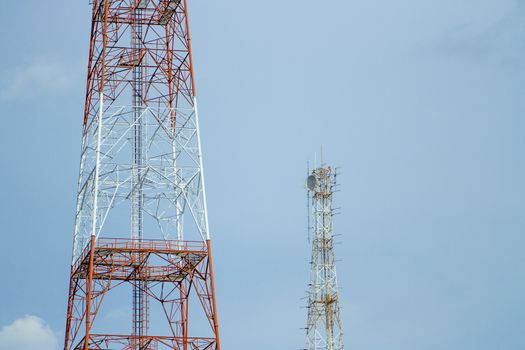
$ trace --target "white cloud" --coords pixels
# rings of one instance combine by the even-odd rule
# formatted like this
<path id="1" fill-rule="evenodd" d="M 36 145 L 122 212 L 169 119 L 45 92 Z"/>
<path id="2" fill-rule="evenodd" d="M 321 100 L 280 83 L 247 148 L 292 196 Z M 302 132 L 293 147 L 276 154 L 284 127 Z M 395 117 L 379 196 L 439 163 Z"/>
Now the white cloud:
<path id="1" fill-rule="evenodd" d="M 0 350 L 32 350 L 36 349 L 43 350 L 57 350 L 58 346 L 57 339 L 55 335 L 48 325 L 41 319 L 35 316 L 28 315 L 14 321 L 12 324 L 5 326 L 0 330 Z"/>
<path id="2" fill-rule="evenodd" d="M 36 93 L 47 92 L 65 92 L 70 88 L 72 81 L 71 67 L 59 62 L 46 59 L 38 59 L 21 68 L 15 69 L 12 74 L 2 74 L 8 77 L 2 81 L 0 87 L 0 98 L 9 99 L 28 96 L 32 96 Z"/>

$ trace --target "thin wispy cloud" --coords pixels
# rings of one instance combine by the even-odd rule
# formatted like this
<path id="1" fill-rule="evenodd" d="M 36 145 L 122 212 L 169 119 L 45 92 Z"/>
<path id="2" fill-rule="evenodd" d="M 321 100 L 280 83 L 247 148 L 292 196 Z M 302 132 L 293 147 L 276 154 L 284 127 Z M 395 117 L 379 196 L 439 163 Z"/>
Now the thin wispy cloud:
<path id="1" fill-rule="evenodd" d="M 36 349 L 43 350 L 58 350 L 58 344 L 56 336 L 48 325 L 41 318 L 31 315 L 27 315 L 16 320 L 11 324 L 3 327 L 0 331 L 0 350 L 32 350 Z"/>
<path id="2" fill-rule="evenodd" d="M 525 56 L 525 3 L 521 1 L 517 1 L 504 15 L 499 16 L 495 14 L 492 21 L 480 22 L 468 22 L 458 25 L 444 33 L 437 41 L 437 50 L 447 55 L 462 56 L 475 59 L 477 58 L 498 57 L 508 61 L 519 60 Z"/>
<path id="3" fill-rule="evenodd" d="M 72 65 L 67 64 L 48 59 L 41 58 L 16 68 L 11 72 L 3 73 L 3 77 L 0 81 L 0 98 L 5 99 L 14 99 L 24 97 L 30 97 L 44 93 L 62 93 L 67 91 L 72 85 L 74 76 L 76 72 Z"/>

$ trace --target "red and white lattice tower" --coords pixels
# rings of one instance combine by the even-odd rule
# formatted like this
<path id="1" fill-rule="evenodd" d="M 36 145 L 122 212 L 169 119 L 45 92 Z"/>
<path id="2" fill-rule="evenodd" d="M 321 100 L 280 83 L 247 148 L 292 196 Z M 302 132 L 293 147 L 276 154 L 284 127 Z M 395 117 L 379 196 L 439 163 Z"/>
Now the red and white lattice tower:
<path id="1" fill-rule="evenodd" d="M 124 349 L 137 350 L 184 349 L 220 349 L 209 231 L 208 225 L 197 107 L 187 7 L 187 0 L 92 0 L 92 21 L 78 191 L 64 349 Z M 124 315 L 114 322 L 110 316 L 116 312 Z"/>

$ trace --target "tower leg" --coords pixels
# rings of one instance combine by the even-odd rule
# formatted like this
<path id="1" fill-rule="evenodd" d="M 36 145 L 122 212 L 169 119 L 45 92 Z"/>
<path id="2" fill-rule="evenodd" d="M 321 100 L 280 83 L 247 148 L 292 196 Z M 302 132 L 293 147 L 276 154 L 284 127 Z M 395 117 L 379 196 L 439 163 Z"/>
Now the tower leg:
<path id="1" fill-rule="evenodd" d="M 89 350 L 89 337 L 91 326 L 91 304 L 93 284 L 93 267 L 95 247 L 95 236 L 92 234 L 91 239 L 90 251 L 89 262 L 88 275 L 86 287 L 86 295 L 85 328 L 84 350 Z"/>
<path id="2" fill-rule="evenodd" d="M 183 350 L 187 350 L 188 346 L 188 322 L 187 318 L 188 314 L 188 300 L 185 284 L 181 282 L 180 291 L 180 296 L 181 302 L 180 306 L 181 310 L 181 325 L 182 333 L 183 341 L 182 339 L 183 346 Z"/>
<path id="3" fill-rule="evenodd" d="M 206 240 L 208 257 L 209 269 L 209 274 L 211 291 L 213 312 L 213 320 L 215 337 L 216 345 L 216 350 L 220 350 L 220 344 L 218 324 L 218 320 L 216 303 L 215 290 L 214 282 L 213 267 L 211 251 L 211 240 Z"/>
<path id="4" fill-rule="evenodd" d="M 72 316 L 72 312 L 74 301 L 74 288 L 75 288 L 74 284 L 73 267 L 71 268 L 70 277 L 69 291 L 68 300 L 67 313 L 66 324 L 65 337 L 64 346 L 64 350 L 66 350 L 68 346 L 69 338 L 71 327 Z"/>

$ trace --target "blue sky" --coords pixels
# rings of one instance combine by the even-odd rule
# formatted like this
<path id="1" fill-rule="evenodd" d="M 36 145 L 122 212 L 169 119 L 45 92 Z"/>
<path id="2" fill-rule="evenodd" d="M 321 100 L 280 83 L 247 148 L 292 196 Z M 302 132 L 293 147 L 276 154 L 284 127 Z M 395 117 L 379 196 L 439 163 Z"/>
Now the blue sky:
<path id="1" fill-rule="evenodd" d="M 220 324 L 224 349 L 299 349 L 304 347 L 305 303 L 309 253 L 306 230 L 306 196 L 303 186 L 306 164 L 323 144 L 327 161 L 341 168 L 341 190 L 335 200 L 343 213 L 336 218 L 335 229 L 340 234 L 338 276 L 341 285 L 346 348 L 363 350 L 522 349 L 525 330 L 525 234 L 525 158 L 522 153 L 525 147 L 525 2 L 513 0 L 332 0 L 320 3 L 309 0 L 221 1 L 189 1 L 211 226 L 213 236 Z M 1 227 L 0 350 L 57 349 L 63 337 L 88 46 L 89 1 L 29 1 L 3 3 L 0 20 L 3 53 L 0 57 L 1 177 L 0 223 Z"/>

